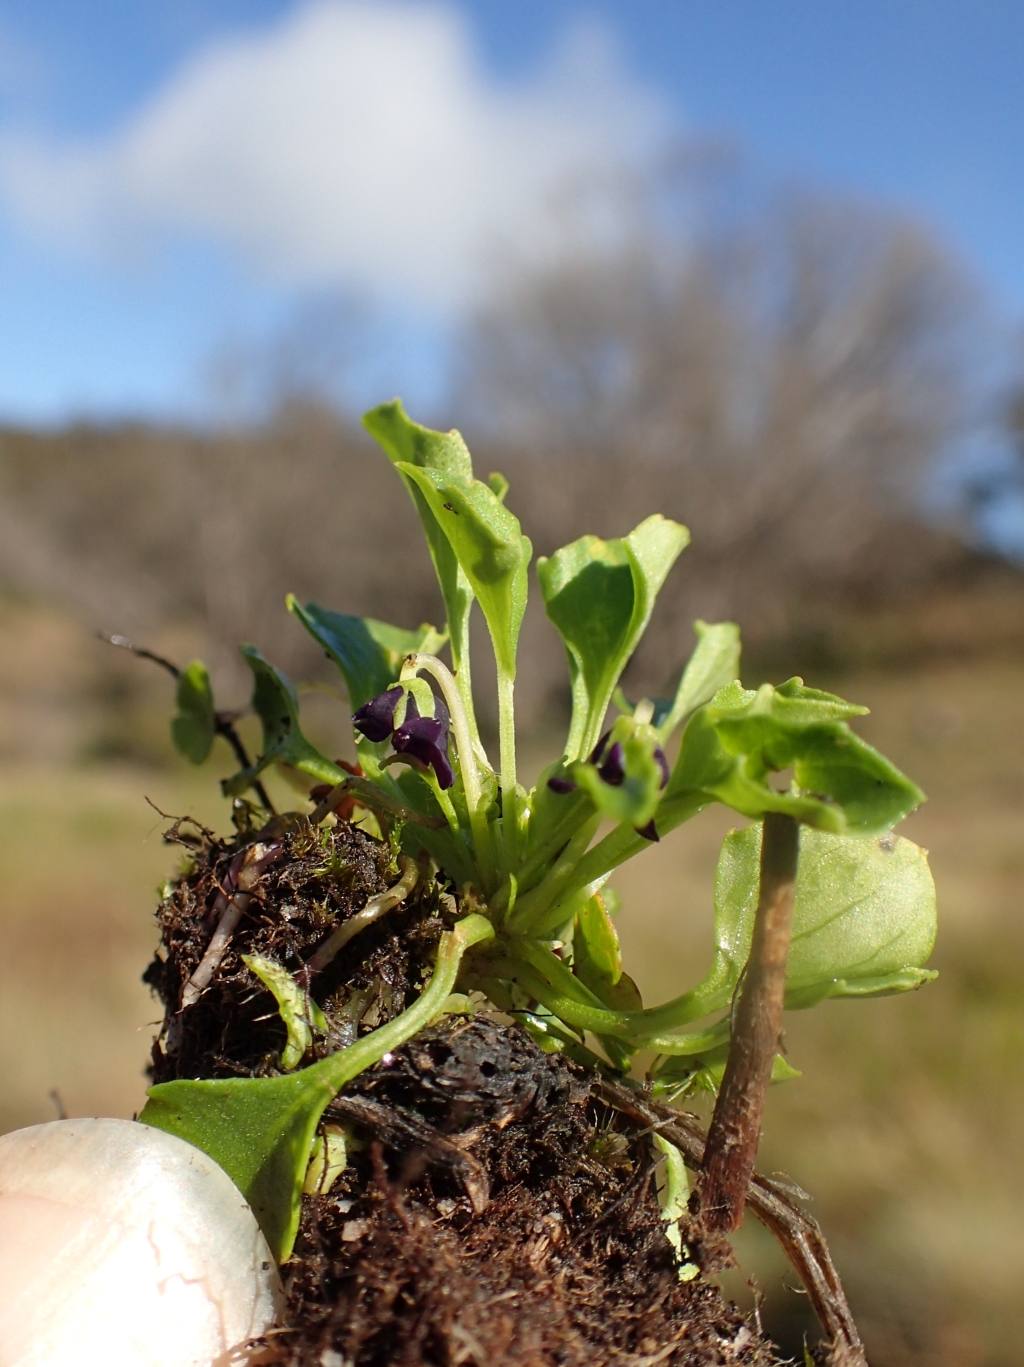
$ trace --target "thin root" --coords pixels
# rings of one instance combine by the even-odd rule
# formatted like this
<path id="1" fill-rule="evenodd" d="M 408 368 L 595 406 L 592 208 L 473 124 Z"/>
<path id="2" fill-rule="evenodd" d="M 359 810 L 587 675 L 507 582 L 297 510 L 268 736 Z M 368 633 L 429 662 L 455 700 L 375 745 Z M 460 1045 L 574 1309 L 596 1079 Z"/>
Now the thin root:
<path id="1" fill-rule="evenodd" d="M 419 875 L 419 869 L 416 863 L 406 855 L 399 855 L 398 864 L 402 875 L 399 881 L 386 891 L 368 902 L 364 909 L 344 922 L 318 948 L 309 961 L 309 969 L 313 972 L 319 972 L 331 962 L 342 948 L 356 935 L 405 899 L 415 888 Z"/>

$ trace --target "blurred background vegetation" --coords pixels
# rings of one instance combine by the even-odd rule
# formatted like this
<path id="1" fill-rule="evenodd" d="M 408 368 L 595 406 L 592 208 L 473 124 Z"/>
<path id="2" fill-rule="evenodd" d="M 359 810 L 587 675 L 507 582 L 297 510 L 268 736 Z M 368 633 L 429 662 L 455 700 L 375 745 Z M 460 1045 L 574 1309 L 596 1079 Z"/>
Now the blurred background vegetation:
<path id="1" fill-rule="evenodd" d="M 875 1367 L 1008 1367 L 1019 1362 L 1019 1307 L 1024 1278 L 1020 1141 L 1024 1102 L 1024 574 L 985 548 L 977 515 L 1019 480 L 1024 464 L 1002 466 L 997 480 L 950 480 L 941 472 L 980 423 L 999 428 L 1011 453 L 1024 425 L 1012 384 L 979 414 L 976 379 L 983 316 L 969 283 L 920 228 L 843 202 L 791 196 L 744 214 L 711 210 L 681 239 L 646 192 L 637 192 L 634 229 L 615 252 L 517 276 L 467 327 L 447 416 L 468 436 L 479 472 L 500 469 L 512 483 L 508 500 L 542 555 L 584 532 L 620 536 L 653 510 L 684 520 L 694 534 L 625 683 L 631 696 L 664 694 L 691 649 L 693 618 L 738 620 L 744 633 L 746 683 L 796 674 L 872 707 L 862 731 L 925 787 L 931 801 L 905 828 L 931 851 L 940 898 L 939 981 L 918 995 L 869 1004 L 831 1003 L 788 1021 L 789 1056 L 805 1076 L 772 1092 L 760 1165 L 807 1188 L 832 1243 Z M 0 802 L 4 873 L 0 888 L 0 1129 L 77 1113 L 131 1114 L 140 1104 L 156 1006 L 139 980 L 154 942 L 155 887 L 180 861 L 160 840 L 167 813 L 227 825 L 215 780 L 231 766 L 226 748 L 206 771 L 190 771 L 169 748 L 170 681 L 158 670 L 99 643 L 96 631 L 122 632 L 183 662 L 199 654 L 211 664 L 219 705 L 244 709 L 248 689 L 234 643 L 250 639 L 302 684 L 311 737 L 331 753 L 347 754 L 346 709 L 324 662 L 283 608 L 284 593 L 410 626 L 442 616 L 412 509 L 389 467 L 334 396 L 352 334 L 345 303 L 304 315 L 269 348 L 222 358 L 225 377 L 264 396 L 262 421 L 187 429 L 134 424 L 0 431 Z M 711 949 L 711 878 L 726 817 L 707 813 L 619 876 L 626 961 L 650 1002 L 700 978 Z M 566 675 L 557 640 L 534 603 L 524 624 L 518 697 L 528 771 L 536 772 L 569 715 Z M 806 1307 L 767 1238 L 744 1231 L 744 1274 L 756 1277 L 767 1323 L 798 1354 Z"/>

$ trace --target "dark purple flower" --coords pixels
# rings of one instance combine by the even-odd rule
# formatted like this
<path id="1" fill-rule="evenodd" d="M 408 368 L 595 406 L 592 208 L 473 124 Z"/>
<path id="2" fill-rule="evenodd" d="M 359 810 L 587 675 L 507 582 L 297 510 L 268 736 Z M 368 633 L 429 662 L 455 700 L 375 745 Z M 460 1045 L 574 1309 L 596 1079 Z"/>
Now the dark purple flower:
<path id="1" fill-rule="evenodd" d="M 548 779 L 547 786 L 556 793 L 561 794 L 567 794 L 576 790 L 578 785 L 574 782 L 564 777 L 558 776 L 553 776 Z"/>
<path id="2" fill-rule="evenodd" d="M 394 686 L 369 701 L 355 711 L 352 717 L 353 724 L 358 731 L 370 741 L 377 743 L 387 740 L 391 735 L 394 728 L 394 714 L 398 703 L 404 692 L 400 686 Z"/>
<path id="3" fill-rule="evenodd" d="M 608 743 L 610 736 L 610 731 L 603 734 L 588 757 L 587 762 L 591 764 L 596 765 L 600 762 Z"/>
<path id="4" fill-rule="evenodd" d="M 414 696 L 409 694 L 405 719 L 393 733 L 392 744 L 397 753 L 408 755 L 433 771 L 442 790 L 451 787 L 455 779 L 448 754 L 448 716 L 446 708 L 443 715 L 430 718 L 420 716 Z"/>
<path id="5" fill-rule="evenodd" d="M 607 756 L 598 771 L 599 775 L 603 781 L 611 786 L 619 786 L 625 781 L 624 755 L 623 748 L 620 742 L 615 742 L 608 751 Z"/>
<path id="6" fill-rule="evenodd" d="M 635 828 L 638 834 L 649 841 L 658 842 L 660 838 L 656 829 L 654 817 L 643 827 Z"/>
<path id="7" fill-rule="evenodd" d="M 661 777 L 660 788 L 663 789 L 667 786 L 670 776 L 670 767 L 665 752 L 661 746 L 656 746 L 654 753 L 654 758 L 661 772 Z"/>

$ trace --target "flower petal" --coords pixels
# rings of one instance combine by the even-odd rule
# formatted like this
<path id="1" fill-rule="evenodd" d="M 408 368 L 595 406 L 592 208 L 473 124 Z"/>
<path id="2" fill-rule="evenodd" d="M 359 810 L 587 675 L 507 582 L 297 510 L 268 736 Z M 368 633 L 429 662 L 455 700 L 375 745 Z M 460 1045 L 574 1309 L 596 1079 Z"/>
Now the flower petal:
<path id="1" fill-rule="evenodd" d="M 368 740 L 378 743 L 386 740 L 392 735 L 395 709 L 404 692 L 400 685 L 389 689 L 370 700 L 355 711 L 352 717 L 353 725 Z"/>

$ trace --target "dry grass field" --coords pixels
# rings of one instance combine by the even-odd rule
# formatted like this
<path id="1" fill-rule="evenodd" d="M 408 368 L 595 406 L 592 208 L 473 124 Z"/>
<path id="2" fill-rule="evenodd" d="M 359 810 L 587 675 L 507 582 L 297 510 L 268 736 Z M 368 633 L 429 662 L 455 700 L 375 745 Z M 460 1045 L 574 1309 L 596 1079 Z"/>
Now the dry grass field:
<path id="1" fill-rule="evenodd" d="M 941 934 L 934 961 L 941 978 L 919 994 L 873 1003 L 835 1003 L 789 1018 L 789 1058 L 804 1074 L 771 1094 L 761 1161 L 765 1170 L 784 1171 L 815 1197 L 813 1209 L 828 1231 L 876 1367 L 1014 1367 L 1020 1363 L 1019 1308 L 1024 1298 L 1024 1169 L 1020 1159 L 1024 1111 L 1024 662 L 1010 658 L 813 681 L 873 707 L 862 731 L 921 782 L 932 800 L 904 829 L 931 851 L 940 898 Z M 7 709 L 0 786 L 0 1130 L 53 1118 L 58 1099 L 69 1114 L 130 1115 L 141 1103 L 154 1004 L 139 979 L 154 941 L 151 918 L 157 884 L 175 869 L 180 853 L 161 844 L 162 818 L 146 802 L 220 825 L 227 817 L 211 771 L 190 772 L 169 758 L 158 764 L 83 758 L 64 740 L 30 763 L 16 745 L 19 727 L 56 725 L 66 706 L 51 670 L 49 702 L 27 687 L 31 651 L 23 638 L 21 655 L 0 660 L 0 705 Z M 649 1001 L 673 994 L 702 974 L 710 949 L 711 878 L 726 817 L 713 811 L 675 834 L 618 877 L 625 904 L 620 923 L 626 959 Z M 797 1354 L 807 1311 L 769 1241 L 755 1230 L 743 1233 L 744 1275 L 756 1277 L 766 1318 Z M 158 756 L 160 724 L 146 721 L 150 754 Z M 38 662 L 54 657 L 50 638 L 37 642 Z M 731 1288 L 750 1299 L 742 1278 L 731 1274 Z"/>

